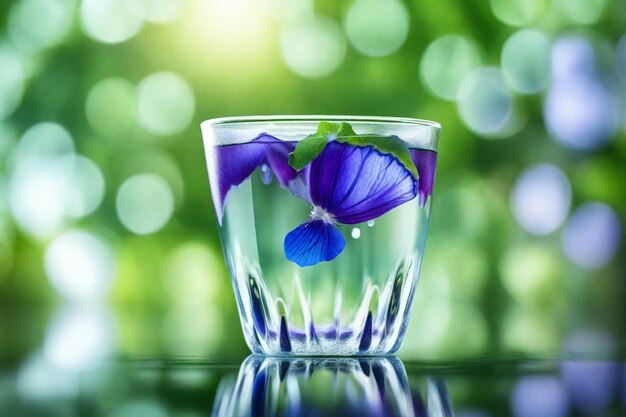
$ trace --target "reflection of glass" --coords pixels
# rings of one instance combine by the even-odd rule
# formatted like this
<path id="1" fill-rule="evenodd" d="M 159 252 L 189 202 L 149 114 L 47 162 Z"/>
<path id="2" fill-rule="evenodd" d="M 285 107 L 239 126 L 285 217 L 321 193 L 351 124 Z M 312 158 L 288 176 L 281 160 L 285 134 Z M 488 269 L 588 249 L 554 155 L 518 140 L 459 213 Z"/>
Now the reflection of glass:
<path id="1" fill-rule="evenodd" d="M 443 380 L 426 381 L 427 396 L 424 400 L 414 387 L 412 394 L 402 362 L 396 358 L 303 358 L 299 359 L 273 358 L 252 355 L 242 364 L 237 379 L 226 379 L 220 384 L 212 413 L 213 417 L 258 416 L 322 416 L 452 416 L 452 409 Z"/>
<path id="2" fill-rule="evenodd" d="M 233 282 L 246 341 L 254 352 L 287 355 L 323 355 L 382 354 L 397 351 L 403 338 L 421 263 L 429 220 L 439 124 L 409 119 L 342 117 L 277 117 L 222 119 L 205 122 L 202 127 L 212 192 L 224 251 Z M 310 136 L 320 139 L 322 147 L 301 165 L 301 170 L 293 169 L 297 145 Z"/>

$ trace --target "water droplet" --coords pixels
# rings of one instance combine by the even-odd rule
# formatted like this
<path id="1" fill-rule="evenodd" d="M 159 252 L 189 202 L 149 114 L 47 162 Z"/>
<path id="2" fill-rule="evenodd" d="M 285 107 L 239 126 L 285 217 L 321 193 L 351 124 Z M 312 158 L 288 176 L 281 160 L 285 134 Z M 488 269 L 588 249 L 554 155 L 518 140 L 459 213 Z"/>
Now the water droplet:
<path id="1" fill-rule="evenodd" d="M 260 168 L 262 182 L 266 185 L 269 185 L 272 181 L 272 173 L 268 165 L 266 164 L 262 164 Z"/>
<path id="2" fill-rule="evenodd" d="M 367 222 L 367 226 L 369 227 L 373 227 L 375 225 L 375 221 L 373 220 L 371 220 Z"/>
<path id="3" fill-rule="evenodd" d="M 359 228 L 355 227 L 354 229 L 353 227 L 351 234 L 352 238 L 357 239 L 361 236 L 361 232 Z"/>

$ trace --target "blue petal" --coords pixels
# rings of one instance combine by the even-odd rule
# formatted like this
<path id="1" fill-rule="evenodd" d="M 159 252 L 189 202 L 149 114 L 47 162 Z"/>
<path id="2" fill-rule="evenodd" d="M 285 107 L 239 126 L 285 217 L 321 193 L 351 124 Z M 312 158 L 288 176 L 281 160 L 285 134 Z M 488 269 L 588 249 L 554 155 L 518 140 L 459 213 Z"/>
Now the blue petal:
<path id="1" fill-rule="evenodd" d="M 321 155 L 312 162 L 309 177 L 311 201 L 333 215 L 337 221 L 347 224 L 356 224 L 377 218 L 394 208 L 414 198 L 417 194 L 417 182 L 411 173 L 392 155 L 382 153 L 371 146 L 358 146 L 332 141 L 325 148 Z"/>
<path id="2" fill-rule="evenodd" d="M 343 250 L 346 244 L 344 237 L 340 233 L 335 226 L 322 220 L 309 220 L 287 234 L 284 241 L 284 248 L 287 259 L 297 264 L 302 267 L 314 265 L 324 261 L 330 261 L 340 254 Z"/>

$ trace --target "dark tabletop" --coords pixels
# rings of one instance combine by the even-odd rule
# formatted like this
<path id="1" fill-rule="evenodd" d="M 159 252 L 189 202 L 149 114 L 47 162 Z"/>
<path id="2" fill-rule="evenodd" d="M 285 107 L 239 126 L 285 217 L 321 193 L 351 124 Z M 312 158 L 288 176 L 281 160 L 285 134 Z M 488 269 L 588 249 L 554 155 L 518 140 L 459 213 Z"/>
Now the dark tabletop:
<path id="1" fill-rule="evenodd" d="M 0 416 L 89 416 L 140 417 L 249 416 L 275 415 L 280 416 L 443 416 L 486 417 L 490 416 L 553 417 L 588 415 L 596 416 L 626 416 L 626 362 L 592 357 L 480 360 L 445 362 L 404 362 L 397 357 L 329 358 L 271 358 L 251 355 L 242 362 L 183 358 L 171 359 L 119 359 L 101 362 L 78 369 L 53 367 L 40 357 L 33 357 L 15 369 L 5 368 L 0 376 Z"/>

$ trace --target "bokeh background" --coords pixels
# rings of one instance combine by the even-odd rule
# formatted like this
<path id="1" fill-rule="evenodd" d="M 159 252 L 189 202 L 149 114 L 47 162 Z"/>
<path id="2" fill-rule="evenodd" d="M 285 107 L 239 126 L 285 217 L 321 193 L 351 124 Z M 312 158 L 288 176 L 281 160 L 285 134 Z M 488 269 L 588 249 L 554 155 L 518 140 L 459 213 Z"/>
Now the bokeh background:
<path id="1" fill-rule="evenodd" d="M 199 126 L 204 119 L 223 116 L 278 114 L 340 114 L 414 117 L 435 120 L 443 125 L 429 241 L 407 337 L 400 354 L 403 359 L 438 359 L 572 354 L 613 355 L 623 352 L 626 290 L 623 235 L 626 218 L 626 2 L 619 0 L 354 0 L 12 0 L 0 2 L 0 359 L 27 374 L 46 368 L 81 369 L 107 357 L 182 357 L 242 358 L 247 354 L 229 281 L 222 257 L 207 178 Z"/>

